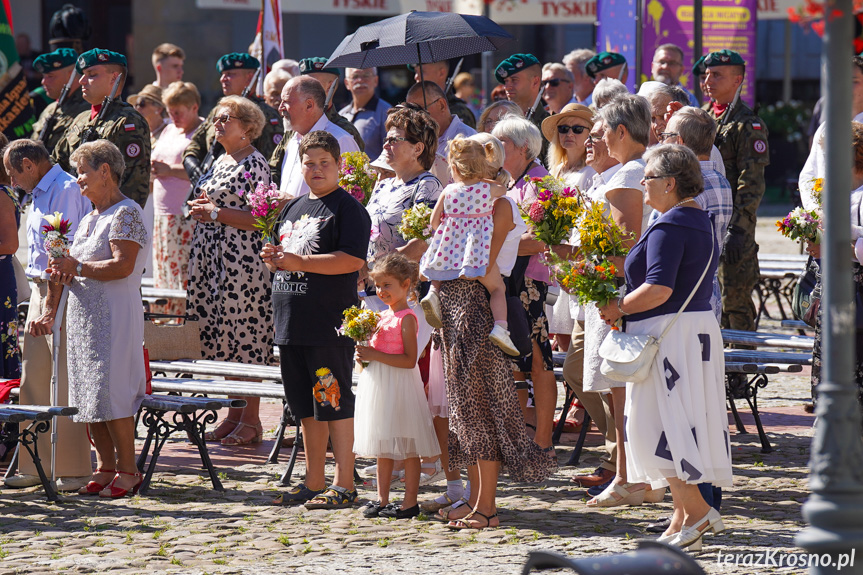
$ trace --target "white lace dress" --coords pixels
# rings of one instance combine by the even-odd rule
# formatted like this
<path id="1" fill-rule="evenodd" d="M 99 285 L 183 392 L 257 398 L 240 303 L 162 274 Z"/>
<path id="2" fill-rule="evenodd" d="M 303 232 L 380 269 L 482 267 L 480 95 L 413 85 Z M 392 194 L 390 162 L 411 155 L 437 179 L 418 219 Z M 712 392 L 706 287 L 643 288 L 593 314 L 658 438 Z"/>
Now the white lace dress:
<path id="1" fill-rule="evenodd" d="M 72 418 L 77 422 L 103 422 L 134 416 L 145 394 L 146 376 L 143 358 L 143 316 L 139 291 L 146 258 L 146 250 L 141 248 L 138 252 L 133 273 L 124 279 L 101 281 L 90 278 L 75 278 L 70 289 L 67 314 L 69 405 L 78 407 L 80 413 Z M 85 262 L 112 259 L 110 240 L 128 240 L 145 247 L 150 240 L 143 222 L 142 210 L 133 200 L 125 199 L 99 214 L 92 212 L 84 217 L 78 227 L 70 253 L 73 258 Z"/>

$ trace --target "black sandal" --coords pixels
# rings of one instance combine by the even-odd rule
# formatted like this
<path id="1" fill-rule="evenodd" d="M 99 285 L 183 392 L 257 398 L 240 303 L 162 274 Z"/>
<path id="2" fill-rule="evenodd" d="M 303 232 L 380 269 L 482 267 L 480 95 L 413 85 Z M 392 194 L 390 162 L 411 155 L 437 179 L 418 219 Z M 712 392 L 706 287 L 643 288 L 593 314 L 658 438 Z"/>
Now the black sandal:
<path id="1" fill-rule="evenodd" d="M 474 529 L 478 530 L 488 528 L 495 528 L 490 525 L 490 520 L 499 516 L 496 512 L 492 515 L 488 516 L 478 511 L 474 511 L 463 518 L 451 522 L 446 525 L 448 529 L 455 530 Z M 475 515 L 479 515 L 486 519 L 486 526 L 478 526 L 474 527 L 467 523 L 467 520 L 471 519 Z"/>

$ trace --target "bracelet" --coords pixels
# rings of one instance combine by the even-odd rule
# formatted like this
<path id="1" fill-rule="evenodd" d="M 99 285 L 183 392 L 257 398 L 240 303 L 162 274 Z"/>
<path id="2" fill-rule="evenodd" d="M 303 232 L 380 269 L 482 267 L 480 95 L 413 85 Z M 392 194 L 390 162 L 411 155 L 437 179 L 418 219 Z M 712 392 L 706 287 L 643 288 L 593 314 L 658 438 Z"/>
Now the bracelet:
<path id="1" fill-rule="evenodd" d="M 83 262 L 78 262 L 77 266 L 76 267 L 76 276 L 80 277 L 84 277 L 82 275 Z"/>
<path id="2" fill-rule="evenodd" d="M 618 299 L 617 297 L 617 307 L 620 312 L 623 316 L 630 315 L 629 313 L 624 311 L 622 307 L 622 303 L 623 297 L 619 297 Z"/>

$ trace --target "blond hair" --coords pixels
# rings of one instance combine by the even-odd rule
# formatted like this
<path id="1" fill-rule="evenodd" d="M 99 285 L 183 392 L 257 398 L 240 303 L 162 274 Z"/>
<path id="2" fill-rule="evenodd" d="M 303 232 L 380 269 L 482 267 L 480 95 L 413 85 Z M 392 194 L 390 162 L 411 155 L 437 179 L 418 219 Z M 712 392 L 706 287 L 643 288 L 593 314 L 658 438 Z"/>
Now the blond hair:
<path id="1" fill-rule="evenodd" d="M 453 174 L 458 174 L 462 180 L 481 179 L 486 178 L 489 170 L 485 149 L 480 142 L 458 135 L 448 144 L 448 161 L 449 167 Z"/>
<path id="2" fill-rule="evenodd" d="M 170 43 L 164 43 L 157 46 L 153 51 L 151 60 L 154 68 L 159 63 L 169 57 L 176 57 L 185 60 L 185 53 L 180 47 Z"/>
<path id="3" fill-rule="evenodd" d="M 488 133 L 483 132 L 473 135 L 469 139 L 479 142 L 482 145 L 485 152 L 487 167 L 487 171 L 484 179 L 492 180 L 504 186 L 508 186 L 512 180 L 511 174 L 503 168 L 505 153 L 503 145 L 497 138 Z"/>
<path id="4" fill-rule="evenodd" d="M 164 90 L 162 94 L 162 101 L 166 107 L 183 106 L 191 107 L 197 105 L 199 108 L 201 104 L 201 97 L 195 85 L 189 82 L 175 81 L 168 85 Z"/>

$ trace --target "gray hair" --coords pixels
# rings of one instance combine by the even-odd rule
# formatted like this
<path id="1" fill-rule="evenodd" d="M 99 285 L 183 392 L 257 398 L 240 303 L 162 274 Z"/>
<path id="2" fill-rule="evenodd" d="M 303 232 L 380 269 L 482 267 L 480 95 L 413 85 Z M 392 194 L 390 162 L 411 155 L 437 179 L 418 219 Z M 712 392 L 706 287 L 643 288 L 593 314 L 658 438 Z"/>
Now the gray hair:
<path id="1" fill-rule="evenodd" d="M 671 101 L 680 103 L 686 106 L 690 105 L 689 97 L 686 91 L 680 86 L 669 86 L 664 84 L 656 88 L 651 94 L 649 98 L 651 101 L 655 98 L 661 95 Z"/>
<path id="2" fill-rule="evenodd" d="M 661 175 L 674 177 L 676 182 L 675 189 L 677 196 L 681 199 L 696 197 L 702 193 L 704 188 L 703 178 L 698 160 L 693 151 L 685 146 L 673 144 L 666 144 L 653 147 L 645 152 L 643 158 L 647 165 L 653 167 L 657 175 Z"/>
<path id="3" fill-rule="evenodd" d="M 599 109 L 609 104 L 620 96 L 630 94 L 625 85 L 617 79 L 609 78 L 604 78 L 596 84 L 592 94 L 592 103 Z"/>
<path id="4" fill-rule="evenodd" d="M 676 120 L 676 128 L 680 138 L 684 145 L 689 148 L 698 156 L 710 156 L 717 129 L 716 124 L 708 112 L 696 107 L 686 106 L 677 111 L 673 116 Z"/>
<path id="5" fill-rule="evenodd" d="M 302 100 L 312 99 L 317 107 L 323 111 L 325 106 L 326 98 L 326 93 L 321 82 L 310 76 L 297 76 L 287 82 L 292 83 L 292 88 L 297 90 Z"/>
<path id="6" fill-rule="evenodd" d="M 683 50 L 678 46 L 672 43 L 667 43 L 661 45 L 657 47 L 654 53 L 655 58 L 656 53 L 660 51 L 669 51 L 676 52 L 679 56 L 681 64 L 683 64 L 684 56 Z"/>
<path id="7" fill-rule="evenodd" d="M 264 89 L 267 90 L 269 86 L 275 87 L 278 86 L 280 90 L 288 80 L 294 77 L 290 72 L 283 68 L 279 68 L 277 69 L 273 69 L 268 73 L 266 75 L 264 81 Z"/>
<path id="8" fill-rule="evenodd" d="M 9 165 L 17 172 L 21 172 L 23 168 L 23 160 L 28 159 L 35 164 L 40 164 L 45 161 L 50 161 L 50 155 L 42 142 L 31 140 L 27 138 L 14 140 L 5 147 L 2 152 L 4 157 L 7 158 Z"/>
<path id="9" fill-rule="evenodd" d="M 508 100 L 501 100 L 499 101 L 493 102 L 483 110 L 477 123 L 478 131 L 482 132 L 487 131 L 485 127 L 489 117 L 493 111 L 499 108 L 507 108 L 507 115 L 511 114 L 522 118 L 524 114 L 519 106 L 513 102 Z"/>
<path id="10" fill-rule="evenodd" d="M 369 68 L 346 68 L 345 73 L 346 77 L 347 77 L 348 73 L 353 70 L 369 70 L 373 75 L 374 76 L 378 76 L 378 72 L 376 67 L 371 67 Z"/>
<path id="11" fill-rule="evenodd" d="M 83 144 L 70 155 L 70 162 L 76 165 L 86 164 L 90 169 L 97 170 L 104 164 L 108 165 L 112 178 L 115 183 L 119 183 L 122 178 L 125 168 L 125 164 L 123 156 L 118 147 L 106 139 L 102 139 Z"/>
<path id="12" fill-rule="evenodd" d="M 542 68 L 542 72 L 550 71 L 563 73 L 570 82 L 574 82 L 574 77 L 571 71 L 562 64 L 560 63 L 553 62 L 544 64 Z"/>
<path id="13" fill-rule="evenodd" d="M 527 158 L 530 162 L 537 157 L 541 151 L 542 147 L 542 136 L 540 130 L 531 122 L 524 118 L 513 115 L 505 115 L 498 123 L 492 131 L 493 136 L 499 139 L 506 137 L 518 148 L 527 148 Z"/>
<path id="14" fill-rule="evenodd" d="M 297 61 L 292 59 L 281 59 L 276 62 L 271 66 L 271 70 L 281 69 L 289 73 L 293 77 L 300 76 L 301 72 Z"/>
<path id="15" fill-rule="evenodd" d="M 562 59 L 564 65 L 568 67 L 571 64 L 576 64 L 583 74 L 585 72 L 585 66 L 587 61 L 591 58 L 595 56 L 595 52 L 588 49 L 576 49 L 565 55 Z"/>
<path id="16" fill-rule="evenodd" d="M 649 137 L 651 126 L 651 110 L 646 98 L 630 94 L 622 95 L 600 110 L 600 114 L 605 121 L 607 128 L 613 131 L 623 125 L 634 141 L 645 146 L 649 145 Z"/>

